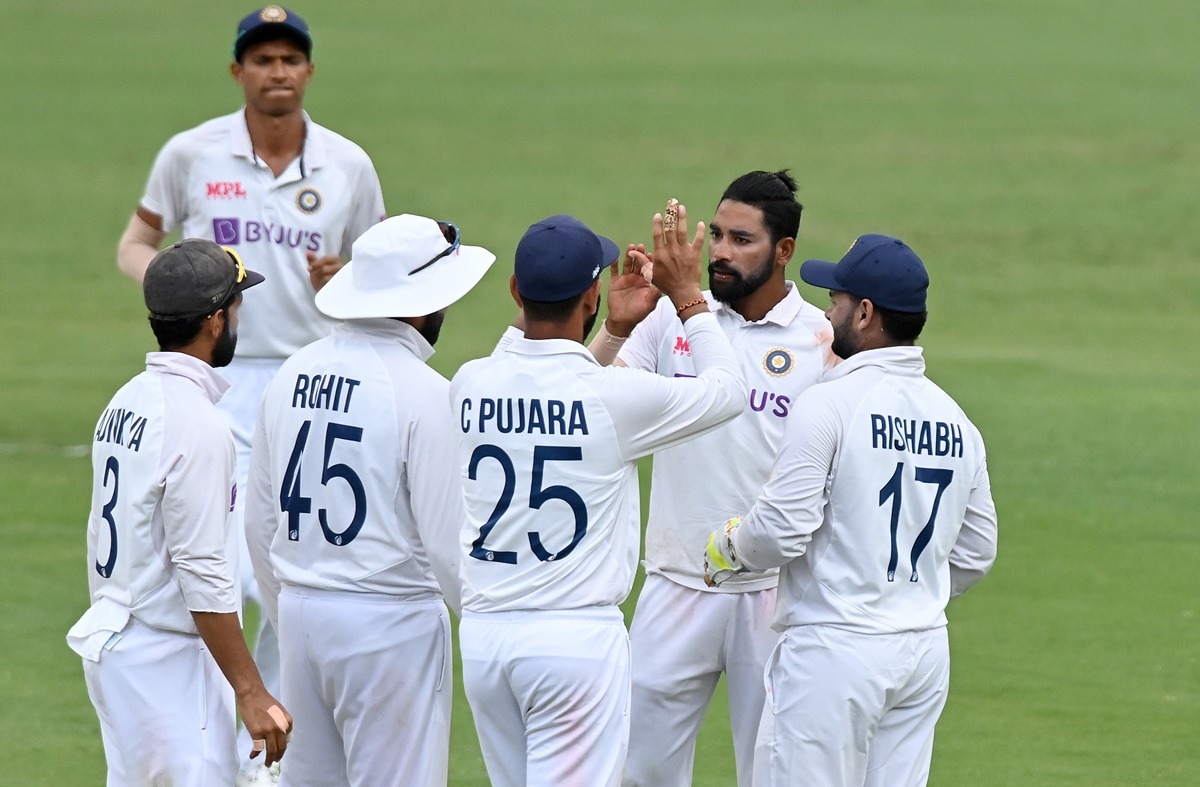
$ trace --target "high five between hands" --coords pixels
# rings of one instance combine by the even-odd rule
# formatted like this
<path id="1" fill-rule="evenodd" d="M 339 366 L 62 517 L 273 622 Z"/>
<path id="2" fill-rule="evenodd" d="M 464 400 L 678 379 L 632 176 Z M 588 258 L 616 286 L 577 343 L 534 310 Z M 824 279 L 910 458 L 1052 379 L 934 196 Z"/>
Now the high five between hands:
<path id="1" fill-rule="evenodd" d="M 653 311 L 661 293 L 670 298 L 682 320 L 708 310 L 700 289 L 701 260 L 706 230 L 704 222 L 697 222 L 694 238 L 688 241 L 686 206 L 669 200 L 666 215 L 656 213 L 653 220 L 653 250 L 648 254 L 644 244 L 629 244 L 623 261 L 614 262 L 610 269 L 611 280 L 609 289 L 606 328 L 613 336 L 627 337 L 636 325 Z"/>

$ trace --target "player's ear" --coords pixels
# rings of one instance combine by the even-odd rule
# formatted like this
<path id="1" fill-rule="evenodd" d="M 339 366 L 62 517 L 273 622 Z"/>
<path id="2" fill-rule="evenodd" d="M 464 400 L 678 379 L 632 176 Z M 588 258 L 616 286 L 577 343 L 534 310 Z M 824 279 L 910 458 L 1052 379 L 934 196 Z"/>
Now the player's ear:
<path id="1" fill-rule="evenodd" d="M 795 249 L 795 238 L 785 237 L 780 240 L 776 245 L 776 251 L 775 264 L 781 267 L 786 265 L 792 259 Z"/>
<path id="2" fill-rule="evenodd" d="M 523 305 L 517 286 L 517 281 L 514 274 L 510 278 L 510 292 L 517 306 L 523 309 Z"/>
<path id="3" fill-rule="evenodd" d="M 230 65 L 230 71 L 233 78 L 240 84 L 242 80 L 241 77 L 243 68 L 242 64 L 234 60 Z"/>
<path id="4" fill-rule="evenodd" d="M 205 323 L 205 328 L 213 340 L 219 338 L 224 330 L 228 317 L 227 310 L 223 308 L 213 313 Z"/>

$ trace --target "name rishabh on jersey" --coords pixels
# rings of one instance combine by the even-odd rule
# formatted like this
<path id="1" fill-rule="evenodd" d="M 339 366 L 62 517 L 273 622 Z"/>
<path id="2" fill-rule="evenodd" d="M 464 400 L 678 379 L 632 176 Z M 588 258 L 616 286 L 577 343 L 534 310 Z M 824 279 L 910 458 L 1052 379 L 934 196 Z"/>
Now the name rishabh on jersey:
<path id="1" fill-rule="evenodd" d="M 572 609 L 620 604 L 631 590 L 639 545 L 640 503 L 635 459 L 715 429 L 745 409 L 745 393 L 730 346 L 711 315 L 699 315 L 687 321 L 688 339 L 697 354 L 697 378 L 673 379 L 631 369 L 599 366 L 579 342 L 517 338 L 503 343 L 492 356 L 465 364 L 451 382 L 451 397 L 461 436 L 459 451 L 467 513 L 461 544 L 464 611 L 475 612 Z"/>
<path id="2" fill-rule="evenodd" d="M 804 393 L 798 403 L 805 415 L 791 421 L 770 481 L 734 536 L 736 552 L 747 567 L 782 564 L 775 627 L 822 624 L 868 633 L 916 631 L 944 625 L 946 603 L 988 571 L 995 554 L 996 522 L 981 435 L 954 400 L 924 376 L 924 361 L 919 347 L 896 347 L 860 352 L 835 368 L 825 381 Z"/>

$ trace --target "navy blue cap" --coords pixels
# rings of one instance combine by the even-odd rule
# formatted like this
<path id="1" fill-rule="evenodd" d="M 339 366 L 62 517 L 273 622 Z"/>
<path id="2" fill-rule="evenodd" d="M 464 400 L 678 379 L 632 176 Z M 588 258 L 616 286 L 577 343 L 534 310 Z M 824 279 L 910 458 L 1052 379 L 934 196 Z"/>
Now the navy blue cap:
<path id="1" fill-rule="evenodd" d="M 251 46 L 266 41 L 287 38 L 296 42 L 304 52 L 307 57 L 311 58 L 313 43 L 308 24 L 297 14 L 279 5 L 269 5 L 246 16 L 239 24 L 233 48 L 234 61 L 240 62 L 245 51 Z"/>
<path id="2" fill-rule="evenodd" d="M 598 235 L 580 221 L 568 215 L 558 214 L 533 224 L 526 232 L 518 244 L 515 255 L 515 273 L 518 291 L 522 297 L 541 302 L 555 302 L 567 300 L 585 291 L 598 279 L 602 270 L 616 260 L 620 253 L 617 245 L 608 238 Z"/>
<path id="3" fill-rule="evenodd" d="M 879 307 L 905 313 L 920 313 L 926 311 L 926 296 L 929 280 L 925 266 L 912 249 L 900 239 L 880 234 L 865 234 L 858 238 L 838 263 L 812 259 L 805 261 L 800 269 L 800 278 L 807 283 L 824 289 L 847 292 L 857 297 L 870 300 Z"/>

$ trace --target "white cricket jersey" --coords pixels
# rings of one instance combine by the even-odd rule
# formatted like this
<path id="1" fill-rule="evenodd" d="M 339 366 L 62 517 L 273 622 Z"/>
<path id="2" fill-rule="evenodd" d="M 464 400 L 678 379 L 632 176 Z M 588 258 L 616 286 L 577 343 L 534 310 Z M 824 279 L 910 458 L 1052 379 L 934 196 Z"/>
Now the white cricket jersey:
<path id="1" fill-rule="evenodd" d="M 236 550 L 229 516 L 233 503 L 234 443 L 214 405 L 228 385 L 209 364 L 186 354 L 171 352 L 148 353 L 146 370 L 124 385 L 115 395 L 97 422 L 92 450 L 93 486 L 87 544 L 89 585 L 93 604 L 72 632 L 119 631 L 123 626 L 110 619 L 127 611 L 146 626 L 173 632 L 198 633 L 190 612 L 237 612 L 240 603 L 236 585 Z"/>
<path id="2" fill-rule="evenodd" d="M 736 554 L 751 571 L 782 565 L 774 628 L 822 623 L 865 633 L 916 631 L 944 625 L 947 601 L 986 575 L 996 556 L 997 525 L 981 435 L 954 400 L 926 377 L 921 348 L 909 346 L 865 351 L 850 357 L 799 398 L 769 483 L 732 538 Z"/>
<path id="3" fill-rule="evenodd" d="M 640 512 L 636 459 L 706 433 L 737 416 L 745 408 L 746 394 L 731 347 L 711 313 L 690 318 L 685 327 L 698 377 L 671 379 L 632 369 L 599 366 L 584 346 L 574 341 L 513 339 L 489 357 L 465 364 L 451 382 L 451 397 L 461 433 L 460 453 L 467 517 L 461 538 L 464 611 L 559 610 L 620 604 L 631 590 L 639 550 Z"/>
<path id="4" fill-rule="evenodd" d="M 800 393 L 818 381 L 835 360 L 830 348 L 833 333 L 823 311 L 804 301 L 790 280 L 786 296 L 759 321 L 750 322 L 705 291 L 711 311 L 731 343 L 749 394 L 749 408 L 733 421 L 683 446 L 677 446 L 655 453 L 646 537 L 645 569 L 699 591 L 744 592 L 776 587 L 778 571 L 737 575 L 713 590 L 704 584 L 703 553 L 695 548 L 715 529 L 751 508 L 769 475 L 789 416 Z M 628 366 L 676 378 L 696 375 L 689 344 L 669 299 L 663 298 L 648 318 L 637 326 L 617 357 Z"/>
<path id="5" fill-rule="evenodd" d="M 278 178 L 254 153 L 243 109 L 176 135 L 159 151 L 140 204 L 162 218 L 164 232 L 180 227 L 182 237 L 206 238 L 237 250 L 247 267 L 264 275 L 267 283 L 246 292 L 239 325 L 238 358 L 282 358 L 329 333 L 335 323 L 316 310 L 306 254 L 349 256 L 353 241 L 365 230 L 385 217 L 380 183 L 368 155 L 353 142 L 305 118 L 306 137 L 303 152 Z"/>
<path id="6" fill-rule="evenodd" d="M 248 547 L 268 612 L 274 618 L 280 584 L 320 589 L 381 594 L 416 599 L 444 597 L 458 609 L 458 539 L 463 520 L 460 470 L 457 460 L 457 436 L 448 402 L 448 381 L 425 363 L 434 350 L 412 325 L 388 318 L 341 322 L 330 336 L 305 347 L 285 362 L 265 392 L 252 452 L 245 521 Z"/>

